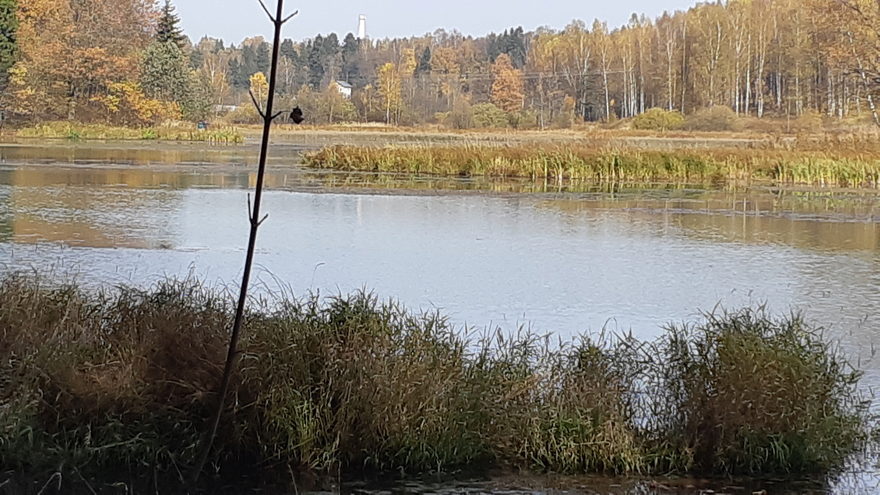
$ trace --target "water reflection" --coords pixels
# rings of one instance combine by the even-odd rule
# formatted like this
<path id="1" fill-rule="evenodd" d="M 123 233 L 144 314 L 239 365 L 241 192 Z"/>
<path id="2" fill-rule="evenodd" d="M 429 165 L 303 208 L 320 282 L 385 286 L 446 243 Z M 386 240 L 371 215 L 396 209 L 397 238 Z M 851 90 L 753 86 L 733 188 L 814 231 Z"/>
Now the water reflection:
<path id="1" fill-rule="evenodd" d="M 35 165 L 42 164 L 91 165 L 131 165 L 136 166 L 159 165 L 183 165 L 198 166 L 223 164 L 230 165 L 252 166 L 256 164 L 257 149 L 252 145 L 232 146 L 214 146 L 201 143 L 181 143 L 165 142 L 161 143 L 140 142 L 102 143 L 90 142 L 82 144 L 66 141 L 56 141 L 47 143 L 37 142 L 0 144 L 0 165 Z M 273 147 L 272 163 L 280 163 L 289 162 L 296 158 L 302 146 L 284 145 Z"/>

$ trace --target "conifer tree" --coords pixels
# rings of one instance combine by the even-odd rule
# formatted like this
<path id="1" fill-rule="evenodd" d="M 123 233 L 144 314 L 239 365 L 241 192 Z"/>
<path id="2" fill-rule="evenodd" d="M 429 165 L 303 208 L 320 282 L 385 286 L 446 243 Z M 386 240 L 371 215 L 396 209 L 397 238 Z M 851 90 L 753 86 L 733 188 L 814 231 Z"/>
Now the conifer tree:
<path id="1" fill-rule="evenodd" d="M 4 87 L 6 82 L 9 68 L 14 64 L 17 54 L 17 47 L 16 36 L 18 24 L 16 12 L 16 0 L 0 0 L 0 88 Z"/>
<path id="2" fill-rule="evenodd" d="M 166 0 L 159 18 L 156 36 L 156 40 L 161 43 L 172 42 L 182 49 L 184 48 L 185 37 L 179 25 L 180 21 L 179 16 L 176 14 L 175 9 L 170 0 Z"/>

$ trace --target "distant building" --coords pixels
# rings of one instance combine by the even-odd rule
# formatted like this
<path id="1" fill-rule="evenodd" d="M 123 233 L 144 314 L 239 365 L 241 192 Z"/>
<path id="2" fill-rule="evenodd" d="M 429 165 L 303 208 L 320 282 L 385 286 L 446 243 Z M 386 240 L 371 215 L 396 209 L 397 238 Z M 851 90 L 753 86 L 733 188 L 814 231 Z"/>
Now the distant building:
<path id="1" fill-rule="evenodd" d="M 358 39 L 363 40 L 367 39 L 366 20 L 366 15 L 359 15 L 358 32 Z"/>
<path id="2" fill-rule="evenodd" d="M 214 112 L 219 114 L 232 112 L 237 111 L 239 107 L 235 105 L 214 105 Z"/>
<path id="3" fill-rule="evenodd" d="M 346 99 L 350 99 L 352 96 L 352 92 L 353 88 L 351 84 L 347 82 L 343 81 L 335 81 L 335 84 L 338 90 Z"/>

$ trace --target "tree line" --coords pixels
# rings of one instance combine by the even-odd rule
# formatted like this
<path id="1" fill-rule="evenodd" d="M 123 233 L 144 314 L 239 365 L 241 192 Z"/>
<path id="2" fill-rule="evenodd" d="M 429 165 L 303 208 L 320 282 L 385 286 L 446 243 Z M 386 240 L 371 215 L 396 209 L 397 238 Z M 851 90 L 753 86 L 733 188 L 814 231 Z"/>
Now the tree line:
<path id="1" fill-rule="evenodd" d="M 732 0 L 698 4 L 690 10 L 664 14 L 655 19 L 634 15 L 626 25 L 611 30 L 606 23 L 574 21 L 563 29 L 541 28 L 529 33 L 518 27 L 476 38 L 445 30 L 408 38 L 365 40 L 333 33 L 298 42 L 288 39 L 280 46 L 279 89 L 283 103 L 302 106 L 312 123 L 375 122 L 406 125 L 440 124 L 452 127 L 567 127 L 579 121 L 605 121 L 634 117 L 656 107 L 685 114 L 723 105 L 737 114 L 756 118 L 816 115 L 840 119 L 871 117 L 880 126 L 875 106 L 880 81 L 880 4 L 877 0 Z M 172 4 L 157 5 L 151 0 L 0 0 L 0 85 L 7 114 L 24 121 L 71 119 L 137 125 L 176 119 L 198 120 L 216 117 L 220 111 L 229 122 L 254 122 L 257 113 L 248 108 L 248 91 L 264 92 L 271 46 L 262 37 L 247 38 L 237 46 L 216 38 L 204 38 L 193 44 L 181 33 Z M 351 98 L 339 89 L 351 85 Z"/>

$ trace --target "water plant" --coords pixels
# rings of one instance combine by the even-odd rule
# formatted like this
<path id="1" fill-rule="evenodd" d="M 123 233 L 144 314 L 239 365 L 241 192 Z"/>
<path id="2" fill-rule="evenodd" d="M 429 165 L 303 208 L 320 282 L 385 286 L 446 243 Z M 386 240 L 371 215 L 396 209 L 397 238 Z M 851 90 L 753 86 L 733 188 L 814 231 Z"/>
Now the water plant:
<path id="1" fill-rule="evenodd" d="M 755 181 L 822 186 L 855 187 L 880 187 L 880 160 L 874 156 L 845 152 L 832 153 L 757 149 L 644 151 L 632 148 L 599 147 L 583 145 L 524 145 L 506 146 L 484 145 L 432 145 L 428 146 L 331 146 L 305 155 L 305 164 L 313 168 L 352 171 L 458 176 L 516 177 L 533 179 L 647 183 L 666 182 L 701 184 L 718 183 L 747 183 Z"/>
<path id="2" fill-rule="evenodd" d="M 208 142 L 214 144 L 239 144 L 244 142 L 244 136 L 235 128 L 220 128 L 203 131 L 198 131 L 190 128 L 168 126 L 163 127 L 132 128 L 111 126 L 100 124 L 88 124 L 65 122 L 47 122 L 16 130 L 16 136 L 27 138 L 82 140 L 147 140 Z"/>

